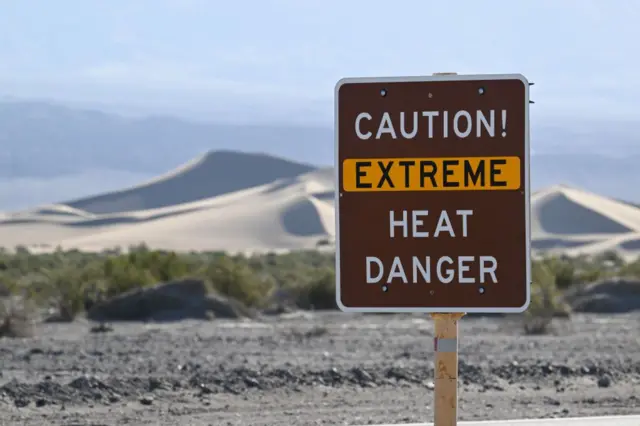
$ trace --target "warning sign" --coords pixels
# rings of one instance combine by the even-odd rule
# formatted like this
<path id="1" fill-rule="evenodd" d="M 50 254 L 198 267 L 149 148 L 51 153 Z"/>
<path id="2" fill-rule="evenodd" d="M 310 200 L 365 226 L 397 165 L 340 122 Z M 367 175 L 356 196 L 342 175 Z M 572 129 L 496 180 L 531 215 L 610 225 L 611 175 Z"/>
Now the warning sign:
<path id="1" fill-rule="evenodd" d="M 529 304 L 530 259 L 529 238 L 529 83 L 522 75 L 440 75 L 428 77 L 400 78 L 358 78 L 341 80 L 336 87 L 336 227 L 337 253 L 336 257 L 337 301 L 343 311 L 381 312 L 522 312 Z"/>

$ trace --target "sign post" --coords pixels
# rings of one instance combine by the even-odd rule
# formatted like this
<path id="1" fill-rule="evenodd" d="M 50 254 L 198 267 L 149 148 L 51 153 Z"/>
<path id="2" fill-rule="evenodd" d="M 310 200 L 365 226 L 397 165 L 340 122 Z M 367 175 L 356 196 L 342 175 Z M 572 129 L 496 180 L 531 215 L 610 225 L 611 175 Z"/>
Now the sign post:
<path id="1" fill-rule="evenodd" d="M 458 372 L 459 368 L 458 359 L 458 321 L 466 314 L 462 313 L 432 313 L 431 316 L 434 320 L 434 350 L 435 354 L 434 371 L 434 422 L 436 426 L 456 426 L 457 422 L 458 392 Z M 458 73 L 435 73 L 432 75 L 455 75 Z"/>
<path id="2" fill-rule="evenodd" d="M 431 313 L 435 323 L 435 387 L 434 410 L 435 426 L 455 426 L 457 421 L 458 321 L 467 313 L 518 313 L 527 309 L 530 297 L 529 157 L 529 82 L 519 74 L 458 75 L 453 72 L 421 77 L 347 78 L 338 82 L 335 92 L 336 254 L 336 301 L 342 311 L 391 313 L 414 312 Z"/>
<path id="3" fill-rule="evenodd" d="M 435 353 L 434 372 L 434 422 L 436 426 L 455 426 L 457 422 L 457 409 L 458 397 L 457 393 L 458 381 L 458 321 L 463 317 L 465 313 L 445 313 L 443 314 L 430 314 L 435 321 L 434 346 Z"/>

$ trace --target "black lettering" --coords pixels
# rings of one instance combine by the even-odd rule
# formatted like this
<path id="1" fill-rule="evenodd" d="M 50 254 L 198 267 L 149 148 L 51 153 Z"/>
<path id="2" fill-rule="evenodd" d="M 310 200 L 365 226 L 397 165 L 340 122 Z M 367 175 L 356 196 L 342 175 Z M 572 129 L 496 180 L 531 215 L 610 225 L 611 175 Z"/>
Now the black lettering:
<path id="1" fill-rule="evenodd" d="M 405 173 L 405 188 L 408 188 L 410 185 L 410 167 L 415 165 L 415 161 L 408 161 L 404 160 L 397 163 L 401 166 L 404 167 Z"/>
<path id="2" fill-rule="evenodd" d="M 361 182 L 361 177 L 366 177 L 367 173 L 366 171 L 362 170 L 361 171 L 362 167 L 369 167 L 373 164 L 369 161 L 364 161 L 366 162 L 356 162 L 356 188 L 371 188 L 373 184 L 369 183 L 365 183 Z"/>
<path id="3" fill-rule="evenodd" d="M 454 170 L 449 169 L 449 166 L 454 166 L 459 164 L 459 160 L 443 160 L 443 187 L 458 187 L 460 182 L 452 181 L 448 181 L 448 177 L 454 174 Z"/>
<path id="4" fill-rule="evenodd" d="M 485 185 L 485 160 L 480 160 L 478 164 L 477 169 L 474 171 L 469 161 L 464 161 L 464 186 L 466 187 L 470 186 L 470 180 L 473 185 L 477 185 L 480 179 L 480 185 L 483 186 Z"/>
<path id="5" fill-rule="evenodd" d="M 381 188 L 384 184 L 384 182 L 388 182 L 387 183 L 390 188 L 394 188 L 394 185 L 389 175 L 390 171 L 391 168 L 394 162 L 392 161 L 391 161 L 387 163 L 386 168 L 382 161 L 378 161 L 378 165 L 382 173 L 381 177 L 378 183 L 377 188 Z"/>
<path id="6" fill-rule="evenodd" d="M 506 160 L 502 159 L 490 159 L 490 186 L 495 187 L 502 187 L 507 186 L 507 181 L 500 181 L 496 180 L 496 176 L 501 175 L 501 170 L 499 170 L 495 167 L 497 166 L 506 164 Z"/>
<path id="7" fill-rule="evenodd" d="M 425 178 L 430 178 L 432 187 L 437 188 L 437 183 L 435 178 L 437 171 L 437 167 L 436 163 L 430 160 L 424 160 L 420 162 L 420 186 L 424 188 L 425 186 Z M 426 168 L 431 167 L 431 170 L 427 171 Z"/>

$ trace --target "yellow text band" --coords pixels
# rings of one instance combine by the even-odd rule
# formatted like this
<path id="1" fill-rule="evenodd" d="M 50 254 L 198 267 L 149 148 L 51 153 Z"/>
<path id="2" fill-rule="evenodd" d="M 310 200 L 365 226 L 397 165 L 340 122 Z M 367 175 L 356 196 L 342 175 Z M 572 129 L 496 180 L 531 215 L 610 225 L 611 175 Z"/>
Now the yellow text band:
<path id="1" fill-rule="evenodd" d="M 393 158 L 347 159 L 342 162 L 343 190 L 347 192 L 400 191 L 443 191 L 466 190 L 518 190 L 521 186 L 521 163 L 519 157 L 452 157 L 450 158 Z"/>

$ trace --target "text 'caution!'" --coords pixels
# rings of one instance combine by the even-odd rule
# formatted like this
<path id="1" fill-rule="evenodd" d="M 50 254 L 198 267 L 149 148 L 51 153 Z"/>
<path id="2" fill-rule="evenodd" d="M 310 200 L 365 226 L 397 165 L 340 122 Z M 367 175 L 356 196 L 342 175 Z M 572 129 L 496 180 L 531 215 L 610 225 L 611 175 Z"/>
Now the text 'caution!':
<path id="1" fill-rule="evenodd" d="M 347 192 L 398 191 L 440 191 L 463 190 L 517 190 L 521 188 L 521 170 L 520 157 L 508 157 L 431 158 L 391 158 L 347 159 L 343 161 L 342 167 L 343 179 L 343 190 Z"/>

